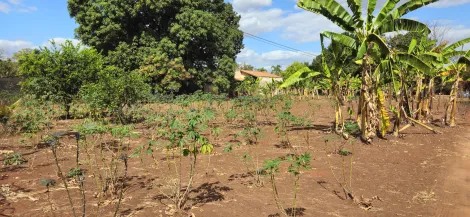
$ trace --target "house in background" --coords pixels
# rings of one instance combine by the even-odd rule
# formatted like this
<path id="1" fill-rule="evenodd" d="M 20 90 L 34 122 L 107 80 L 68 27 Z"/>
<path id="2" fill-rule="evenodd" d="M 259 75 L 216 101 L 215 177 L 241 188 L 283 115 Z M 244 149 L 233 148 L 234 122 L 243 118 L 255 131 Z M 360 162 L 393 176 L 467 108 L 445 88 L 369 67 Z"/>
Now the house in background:
<path id="1" fill-rule="evenodd" d="M 266 85 L 271 83 L 274 81 L 282 82 L 283 81 L 282 77 L 281 77 L 277 75 L 271 74 L 267 72 L 262 72 L 245 70 L 241 70 L 237 69 L 237 70 L 235 73 L 235 79 L 239 81 L 244 81 L 247 76 L 251 76 L 260 80 L 260 86 L 266 86 Z"/>

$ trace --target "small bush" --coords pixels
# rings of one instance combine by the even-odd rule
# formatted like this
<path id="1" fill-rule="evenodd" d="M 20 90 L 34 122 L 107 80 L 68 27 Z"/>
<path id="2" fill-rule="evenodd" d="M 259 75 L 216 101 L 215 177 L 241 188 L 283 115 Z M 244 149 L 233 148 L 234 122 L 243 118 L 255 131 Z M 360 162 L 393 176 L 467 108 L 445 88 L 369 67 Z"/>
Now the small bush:
<path id="1" fill-rule="evenodd" d="M 27 162 L 27 160 L 23 158 L 22 154 L 16 153 L 12 153 L 14 154 L 5 154 L 5 159 L 3 160 L 3 164 L 7 166 L 14 165 L 20 165 L 26 162 Z"/>
<path id="2" fill-rule="evenodd" d="M 50 126 L 52 120 L 56 114 L 55 110 L 53 109 L 52 104 L 35 99 L 29 96 L 26 96 L 20 101 L 15 105 L 8 119 L 7 127 L 10 131 L 14 132 L 18 132 L 35 133 L 40 131 L 46 127 Z"/>
<path id="3" fill-rule="evenodd" d="M 2 125 L 6 125 L 11 115 L 11 111 L 9 107 L 5 105 L 0 105 L 0 122 Z"/>
<path id="4" fill-rule="evenodd" d="M 127 118 L 124 114 L 124 109 L 129 108 L 135 105 L 140 101 L 148 98 L 150 94 L 150 86 L 146 84 L 142 76 L 134 72 L 126 72 L 119 68 L 112 66 L 106 68 L 99 73 L 100 78 L 98 82 L 91 84 L 84 85 L 80 91 L 82 98 L 94 117 L 98 117 L 103 111 L 108 111 L 109 115 L 117 119 L 122 123 L 128 122 Z"/>
<path id="5" fill-rule="evenodd" d="M 356 135 L 360 133 L 360 128 L 358 124 L 356 123 L 358 122 L 345 122 L 344 125 L 344 132 L 347 134 L 352 135 Z"/>

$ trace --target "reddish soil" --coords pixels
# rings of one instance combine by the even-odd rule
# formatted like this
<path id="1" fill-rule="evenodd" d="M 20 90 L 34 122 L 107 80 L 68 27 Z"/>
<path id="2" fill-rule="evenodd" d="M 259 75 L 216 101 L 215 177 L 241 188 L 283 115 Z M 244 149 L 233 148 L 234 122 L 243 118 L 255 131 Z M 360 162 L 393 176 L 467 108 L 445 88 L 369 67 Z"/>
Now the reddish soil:
<path id="1" fill-rule="evenodd" d="M 460 104 L 458 126 L 454 128 L 436 127 L 444 134 L 435 134 L 417 126 L 407 129 L 401 138 L 387 136 L 385 140 L 376 138 L 372 145 L 365 145 L 353 138 L 346 142 L 332 134 L 329 128 L 333 116 L 331 104 L 328 100 L 315 100 L 311 102 L 296 102 L 292 110 L 297 115 L 315 112 L 308 117 L 315 125 L 310 128 L 294 128 L 289 133 L 291 143 L 301 152 L 309 151 L 312 155 L 312 169 L 301 174 L 297 216 L 450 216 L 460 217 L 470 216 L 470 126 L 470 104 Z M 264 176 L 264 187 L 257 187 L 243 164 L 242 157 L 245 153 L 253 153 L 257 148 L 243 144 L 229 153 L 223 153 L 224 144 L 233 139 L 233 134 L 240 131 L 239 127 L 228 123 L 220 116 L 217 122 L 223 129 L 223 134 L 218 141 L 213 141 L 217 146 L 211 157 L 201 155 L 198 160 L 197 171 L 186 214 L 176 213 L 170 202 L 162 193 L 168 192 L 169 183 L 172 172 L 168 170 L 165 152 L 160 151 L 155 155 L 158 160 L 158 169 L 150 156 L 143 155 L 142 162 L 137 158 L 129 158 L 129 168 L 124 197 L 118 216 L 187 216 L 208 217 L 231 216 L 256 217 L 281 216 L 273 198 L 269 178 Z M 29 139 L 24 144 L 19 141 L 24 137 L 0 135 L 0 150 L 21 153 L 29 162 L 18 166 L 2 166 L 0 176 L 0 216 L 52 216 L 45 188 L 39 184 L 41 179 L 49 178 L 57 180 L 57 186 L 51 188 L 51 200 L 56 216 L 73 216 L 62 182 L 58 176 L 51 150 L 47 147 L 36 146 L 38 139 Z M 352 188 L 356 197 L 375 198 L 369 210 L 362 209 L 350 200 L 345 200 L 341 189 L 330 171 L 326 158 L 330 159 L 336 175 L 341 179 L 341 157 L 336 154 L 325 155 L 324 138 L 330 138 L 330 147 L 343 145 L 354 152 L 353 165 Z M 274 124 L 264 124 L 262 128 L 263 136 L 259 142 L 259 161 L 288 155 L 291 150 L 281 145 L 281 140 L 274 131 Z M 286 208 L 292 208 L 294 179 L 287 171 L 284 163 L 276 180 L 282 204 Z M 75 140 L 71 137 L 63 139 L 58 151 L 60 167 L 66 172 L 75 165 Z M 85 182 L 87 206 L 87 216 L 96 216 L 96 204 L 94 178 L 87 175 Z M 142 135 L 131 140 L 130 155 L 136 147 L 147 143 L 151 132 L 142 125 L 137 125 L 136 131 Z M 69 180 L 69 188 L 77 214 L 81 217 L 81 197 L 76 183 Z M 113 216 L 117 198 L 107 197 L 103 203 L 100 216 Z M 51 132 L 69 129 L 82 120 L 57 121 Z M 83 168 L 88 169 L 83 153 L 80 159 Z M 181 161 L 187 165 L 190 160 L 185 158 Z M 269 118 L 262 118 L 276 120 L 273 113 Z M 44 131 L 39 135 L 48 135 Z M 442 116 L 435 113 L 434 117 Z"/>

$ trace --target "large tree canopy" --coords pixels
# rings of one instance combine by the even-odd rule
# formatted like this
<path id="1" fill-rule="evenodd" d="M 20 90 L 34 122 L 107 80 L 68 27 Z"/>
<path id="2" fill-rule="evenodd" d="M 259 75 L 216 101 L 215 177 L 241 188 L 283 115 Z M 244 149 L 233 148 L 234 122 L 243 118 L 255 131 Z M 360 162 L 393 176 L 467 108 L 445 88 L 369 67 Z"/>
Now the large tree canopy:
<path id="1" fill-rule="evenodd" d="M 129 71 L 139 69 L 143 61 L 150 56 L 166 55 L 171 60 L 181 58 L 185 69 L 193 75 L 184 83 L 184 88 L 193 87 L 201 88 L 205 83 L 215 83 L 222 90 L 226 90 L 231 83 L 236 65 L 235 57 L 243 47 L 243 32 L 238 30 L 240 17 L 234 12 L 232 5 L 221 0 L 163 0 L 155 1 L 133 0 L 68 0 L 68 6 L 69 12 L 79 25 L 75 31 L 77 38 L 87 45 L 92 46 L 104 54 L 109 56 L 108 60 L 110 64 L 123 68 Z"/>

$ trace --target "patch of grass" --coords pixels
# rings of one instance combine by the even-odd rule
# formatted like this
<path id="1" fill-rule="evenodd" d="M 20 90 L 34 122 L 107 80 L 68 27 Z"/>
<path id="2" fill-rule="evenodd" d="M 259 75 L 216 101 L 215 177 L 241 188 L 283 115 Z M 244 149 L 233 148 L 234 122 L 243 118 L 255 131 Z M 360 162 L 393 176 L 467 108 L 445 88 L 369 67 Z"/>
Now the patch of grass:
<path id="1" fill-rule="evenodd" d="M 17 153 L 9 154 L 8 153 L 4 155 L 6 157 L 3 162 L 3 164 L 7 166 L 14 165 L 20 165 L 27 162 L 27 160 L 23 158 L 22 154 Z"/>

